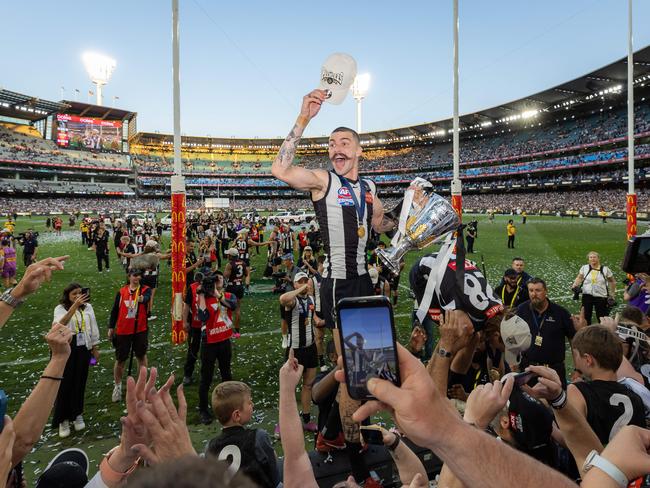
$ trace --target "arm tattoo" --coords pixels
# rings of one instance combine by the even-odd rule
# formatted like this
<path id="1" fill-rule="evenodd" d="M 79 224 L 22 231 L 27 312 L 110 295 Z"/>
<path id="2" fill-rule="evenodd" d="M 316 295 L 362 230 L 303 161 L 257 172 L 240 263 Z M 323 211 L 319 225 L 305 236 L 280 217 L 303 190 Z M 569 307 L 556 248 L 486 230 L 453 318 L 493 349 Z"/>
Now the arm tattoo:
<path id="1" fill-rule="evenodd" d="M 277 158 L 283 168 L 291 166 L 297 149 L 297 145 L 301 138 L 304 129 L 297 124 L 295 124 L 289 134 L 285 139 L 280 148 Z"/>

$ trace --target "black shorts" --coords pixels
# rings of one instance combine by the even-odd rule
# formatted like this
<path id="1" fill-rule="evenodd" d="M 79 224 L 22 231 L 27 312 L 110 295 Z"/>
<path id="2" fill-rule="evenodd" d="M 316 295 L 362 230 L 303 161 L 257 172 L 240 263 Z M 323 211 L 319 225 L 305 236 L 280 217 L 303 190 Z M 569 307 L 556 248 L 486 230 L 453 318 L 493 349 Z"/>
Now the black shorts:
<path id="1" fill-rule="evenodd" d="M 133 347 L 134 355 L 138 358 L 143 358 L 146 354 L 148 347 L 148 330 L 140 333 L 125 335 L 116 335 L 114 343 L 116 358 L 118 362 L 124 362 L 129 358 L 131 347 Z"/>
<path id="2" fill-rule="evenodd" d="M 244 296 L 244 286 L 239 284 L 229 284 L 226 288 L 226 292 L 232 293 L 236 296 L 238 300 L 241 300 Z"/>
<path id="3" fill-rule="evenodd" d="M 158 276 L 157 274 L 155 275 L 143 275 L 141 279 L 141 284 L 146 286 L 152 289 L 156 289 L 157 288 L 158 280 Z"/>
<path id="4" fill-rule="evenodd" d="M 318 356 L 316 344 L 312 343 L 309 347 L 293 349 L 294 356 L 298 361 L 305 369 L 310 368 L 317 368 L 319 363 L 318 362 Z M 289 347 L 285 351 L 285 359 L 287 359 L 289 352 Z"/>
<path id="5" fill-rule="evenodd" d="M 369 274 L 367 273 L 354 279 L 343 279 L 323 278 L 320 288 L 321 306 L 321 314 L 325 321 L 325 327 L 332 329 L 336 327 L 335 306 L 341 298 L 374 296 L 374 289 Z"/>
<path id="6" fill-rule="evenodd" d="M 401 272 L 398 276 L 393 275 L 391 276 L 388 281 L 389 282 L 390 290 L 394 291 L 398 290 L 399 282 L 400 282 Z"/>

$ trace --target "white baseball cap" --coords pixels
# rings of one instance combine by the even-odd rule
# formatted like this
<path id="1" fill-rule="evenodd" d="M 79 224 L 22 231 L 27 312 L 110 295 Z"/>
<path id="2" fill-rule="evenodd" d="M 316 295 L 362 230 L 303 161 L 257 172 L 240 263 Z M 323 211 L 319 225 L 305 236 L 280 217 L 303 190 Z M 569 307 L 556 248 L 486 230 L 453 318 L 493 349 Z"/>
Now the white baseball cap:
<path id="1" fill-rule="evenodd" d="M 294 277 L 293 281 L 295 282 L 299 282 L 302 279 L 309 278 L 307 274 L 303 272 L 298 272 Z"/>
<path id="2" fill-rule="evenodd" d="M 355 60 L 350 55 L 343 53 L 334 53 L 325 60 L 321 68 L 320 83 L 319 88 L 331 92 L 331 96 L 325 100 L 332 104 L 337 105 L 341 104 L 344 100 L 357 75 L 357 65 Z"/>
<path id="3" fill-rule="evenodd" d="M 521 359 L 521 354 L 529 349 L 531 345 L 531 336 L 530 329 L 526 321 L 517 315 L 513 315 L 511 318 L 502 320 L 500 327 L 500 332 L 502 340 L 505 346 L 505 351 L 504 356 L 509 365 L 519 364 Z"/>

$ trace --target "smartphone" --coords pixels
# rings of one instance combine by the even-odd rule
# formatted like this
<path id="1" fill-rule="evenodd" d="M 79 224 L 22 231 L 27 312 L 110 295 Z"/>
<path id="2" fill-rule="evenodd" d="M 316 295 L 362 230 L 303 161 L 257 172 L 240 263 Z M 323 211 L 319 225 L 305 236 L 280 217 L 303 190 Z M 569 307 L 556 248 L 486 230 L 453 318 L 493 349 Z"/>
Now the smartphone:
<path id="1" fill-rule="evenodd" d="M 0 389 L 0 432 L 3 430 L 4 426 L 4 418 L 6 414 L 7 410 L 8 397 L 4 391 L 4 390 Z"/>
<path id="2" fill-rule="evenodd" d="M 336 306 L 338 328 L 342 352 L 346 384 L 351 398 L 358 400 L 365 400 L 374 399 L 367 389 L 367 381 L 373 377 L 388 380 L 397 386 L 401 386 L 396 344 L 396 339 L 393 312 L 389 299 L 383 296 L 371 296 L 367 297 L 347 298 L 339 300 Z"/>
<path id="3" fill-rule="evenodd" d="M 90 298 L 90 288 L 81 288 L 81 294 L 83 295 L 87 295 L 88 299 L 89 302 Z"/>
<path id="4" fill-rule="evenodd" d="M 533 372 L 523 372 L 514 375 L 514 386 L 520 387 L 523 385 L 533 386 L 537 383 L 537 379 L 539 375 Z"/>
<path id="5" fill-rule="evenodd" d="M 360 427 L 362 435 L 366 444 L 383 445 L 383 435 L 380 427 L 376 425 L 361 425 Z"/>

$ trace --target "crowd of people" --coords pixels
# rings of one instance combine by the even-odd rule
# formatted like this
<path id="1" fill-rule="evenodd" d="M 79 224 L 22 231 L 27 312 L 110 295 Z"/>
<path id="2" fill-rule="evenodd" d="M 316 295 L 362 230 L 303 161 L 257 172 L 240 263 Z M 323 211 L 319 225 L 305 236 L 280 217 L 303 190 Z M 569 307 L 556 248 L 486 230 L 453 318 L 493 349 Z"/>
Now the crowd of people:
<path id="1" fill-rule="evenodd" d="M 400 209 L 384 198 L 374 181 L 360 175 L 361 141 L 356 131 L 340 126 L 329 135 L 329 166 L 312 168 L 294 162 L 303 131 L 319 112 L 327 94 L 318 88 L 304 97 L 299 115 L 271 165 L 272 176 L 281 184 L 310 195 L 316 220 L 296 227 L 255 215 L 239 218 L 231 209 L 188 213 L 186 224 L 185 290 L 181 317 L 187 340 L 186 357 L 173 400 L 174 374 L 162 383 L 147 356 L 149 322 L 156 319 L 154 306 L 161 262 L 172 256 L 161 248 L 162 221 L 132 216 L 133 204 L 147 202 L 150 209 L 167 200 L 110 199 L 110 212 L 95 219 L 80 214 L 91 205 L 107 206 L 106 200 L 62 199 L 72 215 L 70 226 L 80 231 L 80 244 L 96 253 L 98 274 L 114 266 L 123 267 L 125 282 L 115 293 L 107 334 L 115 351 L 111 401 L 126 404 L 119 443 L 104 456 L 95 474 L 82 455 L 59 454 L 36 481 L 36 486 L 100 487 L 207 486 L 317 487 L 327 466 L 335 486 L 375 488 L 396 485 L 423 488 L 435 479 L 438 487 L 504 487 L 537 486 L 601 488 L 650 484 L 650 352 L 648 302 L 650 275 L 639 272 L 625 292 L 627 303 L 616 317 L 610 317 L 619 283 L 596 251 L 590 251 L 570 286 L 583 309 L 574 316 L 552 298 L 544 280 L 544 263 L 534 263 L 536 278 L 515 253 L 517 228 L 512 218 L 506 228 L 512 263 L 492 284 L 469 258 L 479 232 L 476 221 L 460 230 L 453 209 L 446 203 L 445 238 L 438 251 L 421 256 L 409 270 L 386 251 L 388 238 L 398 243 L 407 232 L 403 224 L 429 203 L 433 186 L 422 178 L 412 183 Z M 46 338 L 51 354 L 46 368 L 13 420 L 5 415 L 0 440 L 0 485 L 22 486 L 21 462 L 37 442 L 50 416 L 61 438 L 84 429 L 84 389 L 101 335 L 87 289 L 73 280 L 63 288 Z M 278 421 L 274 433 L 282 442 L 283 458 L 278 460 L 266 431 L 250 428 L 256 391 L 233 375 L 232 343 L 247 333 L 240 317 L 247 315 L 252 274 L 271 281 L 278 301 L 267 319 L 278 324 L 285 363 L 279 370 Z M 521 213 L 522 219 L 549 206 L 561 213 L 582 205 L 590 213 L 623 206 L 622 190 L 466 195 L 464 206 Z M 3 260 L 16 259 L 5 247 L 23 246 L 23 278 L 0 296 L 0 328 L 19 307 L 74 256 L 43 258 L 34 232 L 13 236 L 13 219 L 7 219 L 0 241 Z M 360 332 L 346 333 L 340 303 L 389 308 L 398 303 L 401 274 L 414 299 L 410 339 L 402 346 L 391 333 L 386 343 L 372 344 L 375 315 L 357 315 Z M 221 423 L 221 433 L 207 441 L 204 456 L 198 456 L 187 429 L 187 410 L 197 406 L 202 424 Z M 183 388 L 194 383 L 199 370 L 199 405 L 187 404 Z M 52 210 L 53 200 L 24 202 L 14 199 L 3 202 L 9 210 L 32 204 Z M 251 269 L 251 254 L 266 253 L 263 269 Z M 614 125 L 598 133 L 598 137 L 614 137 L 620 121 L 614 116 Z M 392 426 L 380 425 L 376 415 L 385 410 L 392 416 Z M 135 358 L 135 375 L 125 378 L 125 371 Z M 305 433 L 314 439 L 314 449 L 306 450 Z M 63 224 L 59 217 L 50 223 L 59 233 Z M 643 192 L 638 206 L 647 205 L 648 193 Z M 573 369 L 567 366 L 567 345 L 571 352 Z M 525 150 L 540 149 L 522 140 Z M 237 202 L 251 208 L 252 199 Z M 431 469 L 432 452 L 439 464 Z"/>

